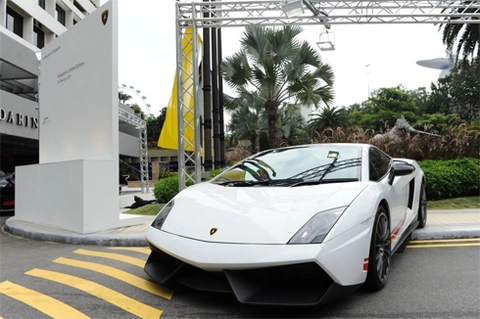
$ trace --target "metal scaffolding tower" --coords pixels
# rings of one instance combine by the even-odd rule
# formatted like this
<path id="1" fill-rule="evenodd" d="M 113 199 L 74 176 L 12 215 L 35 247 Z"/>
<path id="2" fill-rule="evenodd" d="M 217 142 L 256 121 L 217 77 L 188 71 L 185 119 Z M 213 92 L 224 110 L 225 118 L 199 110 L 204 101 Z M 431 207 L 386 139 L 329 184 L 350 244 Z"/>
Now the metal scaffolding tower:
<path id="1" fill-rule="evenodd" d="M 185 28 L 191 25 L 193 34 L 197 34 L 198 29 L 209 28 L 242 27 L 255 25 L 270 26 L 297 25 L 321 25 L 328 26 L 336 24 L 378 24 L 387 23 L 392 24 L 419 23 L 430 24 L 453 23 L 462 24 L 467 23 L 480 24 L 480 1 L 451 0 L 445 1 L 415 1 L 411 0 L 377 1 L 337 1 L 301 0 L 308 10 L 302 15 L 290 19 L 283 13 L 282 6 L 288 1 L 282 0 L 234 1 L 213 1 L 193 2 L 182 0 L 176 3 L 176 27 L 177 79 L 179 146 L 178 154 L 179 190 L 185 189 L 187 179 L 198 183 L 201 179 L 202 164 L 201 159 L 201 124 L 200 111 L 203 107 L 199 80 L 198 67 L 201 58 L 196 40 L 191 44 L 193 49 L 193 58 L 188 59 L 182 49 L 182 35 Z M 194 84 L 194 110 L 190 109 L 183 102 L 189 93 L 188 88 L 184 88 L 182 84 L 182 75 L 190 78 Z M 188 141 L 183 133 L 188 126 L 194 128 L 195 136 L 195 141 Z M 193 65 L 194 74 L 185 74 L 185 66 L 181 63 L 186 60 Z M 194 152 L 185 151 L 186 143 L 194 143 Z M 188 113 L 193 113 L 193 120 L 185 122 Z"/>
<path id="2" fill-rule="evenodd" d="M 148 158 L 147 133 L 146 121 L 137 116 L 119 108 L 119 120 L 125 122 L 134 126 L 139 132 L 140 146 L 139 151 L 140 171 L 140 175 L 141 193 L 149 193 L 149 181 Z"/>

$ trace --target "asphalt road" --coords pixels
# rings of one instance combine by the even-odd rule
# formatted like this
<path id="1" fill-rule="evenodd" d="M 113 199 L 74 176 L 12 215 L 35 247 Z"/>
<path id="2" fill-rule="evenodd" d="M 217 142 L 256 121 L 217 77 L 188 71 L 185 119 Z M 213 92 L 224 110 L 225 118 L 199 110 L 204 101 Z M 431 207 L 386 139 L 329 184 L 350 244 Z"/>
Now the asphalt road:
<path id="1" fill-rule="evenodd" d="M 340 301 L 320 307 L 302 308 L 264 307 L 241 305 L 230 294 L 208 294 L 186 289 L 167 290 L 148 282 L 149 278 L 144 272 L 142 266 L 148 256 L 148 248 L 135 249 L 123 247 L 80 246 L 28 241 L 0 233 L 0 318 L 33 318 L 37 319 L 54 317 L 67 318 L 136 318 L 141 317 L 160 318 L 480 318 L 480 240 L 435 242 L 431 245 L 422 245 L 407 249 L 404 253 L 395 255 L 392 260 L 391 276 L 385 289 L 376 293 L 358 291 Z"/>

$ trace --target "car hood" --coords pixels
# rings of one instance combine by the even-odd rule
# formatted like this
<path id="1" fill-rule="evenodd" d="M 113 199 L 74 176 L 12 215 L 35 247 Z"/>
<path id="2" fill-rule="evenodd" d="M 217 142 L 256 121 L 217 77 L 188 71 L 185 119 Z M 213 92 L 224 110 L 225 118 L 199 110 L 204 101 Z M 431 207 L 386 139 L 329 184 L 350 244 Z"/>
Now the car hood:
<path id="1" fill-rule="evenodd" d="M 174 200 L 174 205 L 161 230 L 180 236 L 208 242 L 225 243 L 284 244 L 312 217 L 318 212 L 333 208 L 349 205 L 361 191 L 367 187 L 366 183 L 358 182 L 342 183 L 295 187 L 227 187 L 207 182 L 189 187 L 178 194 Z"/>

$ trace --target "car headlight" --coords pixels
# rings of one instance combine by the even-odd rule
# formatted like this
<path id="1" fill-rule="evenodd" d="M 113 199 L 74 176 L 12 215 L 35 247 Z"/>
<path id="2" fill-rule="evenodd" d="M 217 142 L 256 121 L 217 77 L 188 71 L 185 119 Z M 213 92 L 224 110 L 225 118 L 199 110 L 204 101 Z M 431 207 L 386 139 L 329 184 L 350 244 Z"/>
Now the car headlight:
<path id="1" fill-rule="evenodd" d="M 329 232 L 333 226 L 343 213 L 347 206 L 340 207 L 324 211 L 318 213 L 305 224 L 290 240 L 287 244 L 299 244 L 322 243 L 324 239 Z"/>
<path id="2" fill-rule="evenodd" d="M 174 200 L 172 200 L 164 206 L 156 217 L 151 226 L 160 230 L 161 230 L 162 227 L 167 217 L 174 205 Z"/>

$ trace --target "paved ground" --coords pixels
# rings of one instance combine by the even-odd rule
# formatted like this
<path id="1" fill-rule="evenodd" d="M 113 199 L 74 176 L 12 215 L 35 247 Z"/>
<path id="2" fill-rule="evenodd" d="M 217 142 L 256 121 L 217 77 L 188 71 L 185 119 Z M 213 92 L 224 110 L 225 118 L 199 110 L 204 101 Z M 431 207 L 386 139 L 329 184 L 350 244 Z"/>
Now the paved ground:
<path id="1" fill-rule="evenodd" d="M 52 227 L 45 226 L 20 220 L 14 216 L 7 219 L 2 230 L 12 235 L 34 240 L 63 243 L 112 246 L 146 246 L 145 237 L 145 231 L 149 226 L 155 217 L 151 216 L 144 216 L 138 225 L 108 230 L 90 234 L 80 234 Z M 415 230 L 412 235 L 412 239 L 436 239 L 459 238 L 480 238 L 480 209 L 468 209 L 464 210 L 432 210 L 428 211 L 427 220 L 427 227 Z M 146 201 L 153 198 L 153 193 L 142 194 L 137 190 L 130 190 L 125 192 L 120 196 L 119 207 L 120 214 L 126 210 L 124 207 L 134 203 L 134 195 L 139 196 Z"/>

